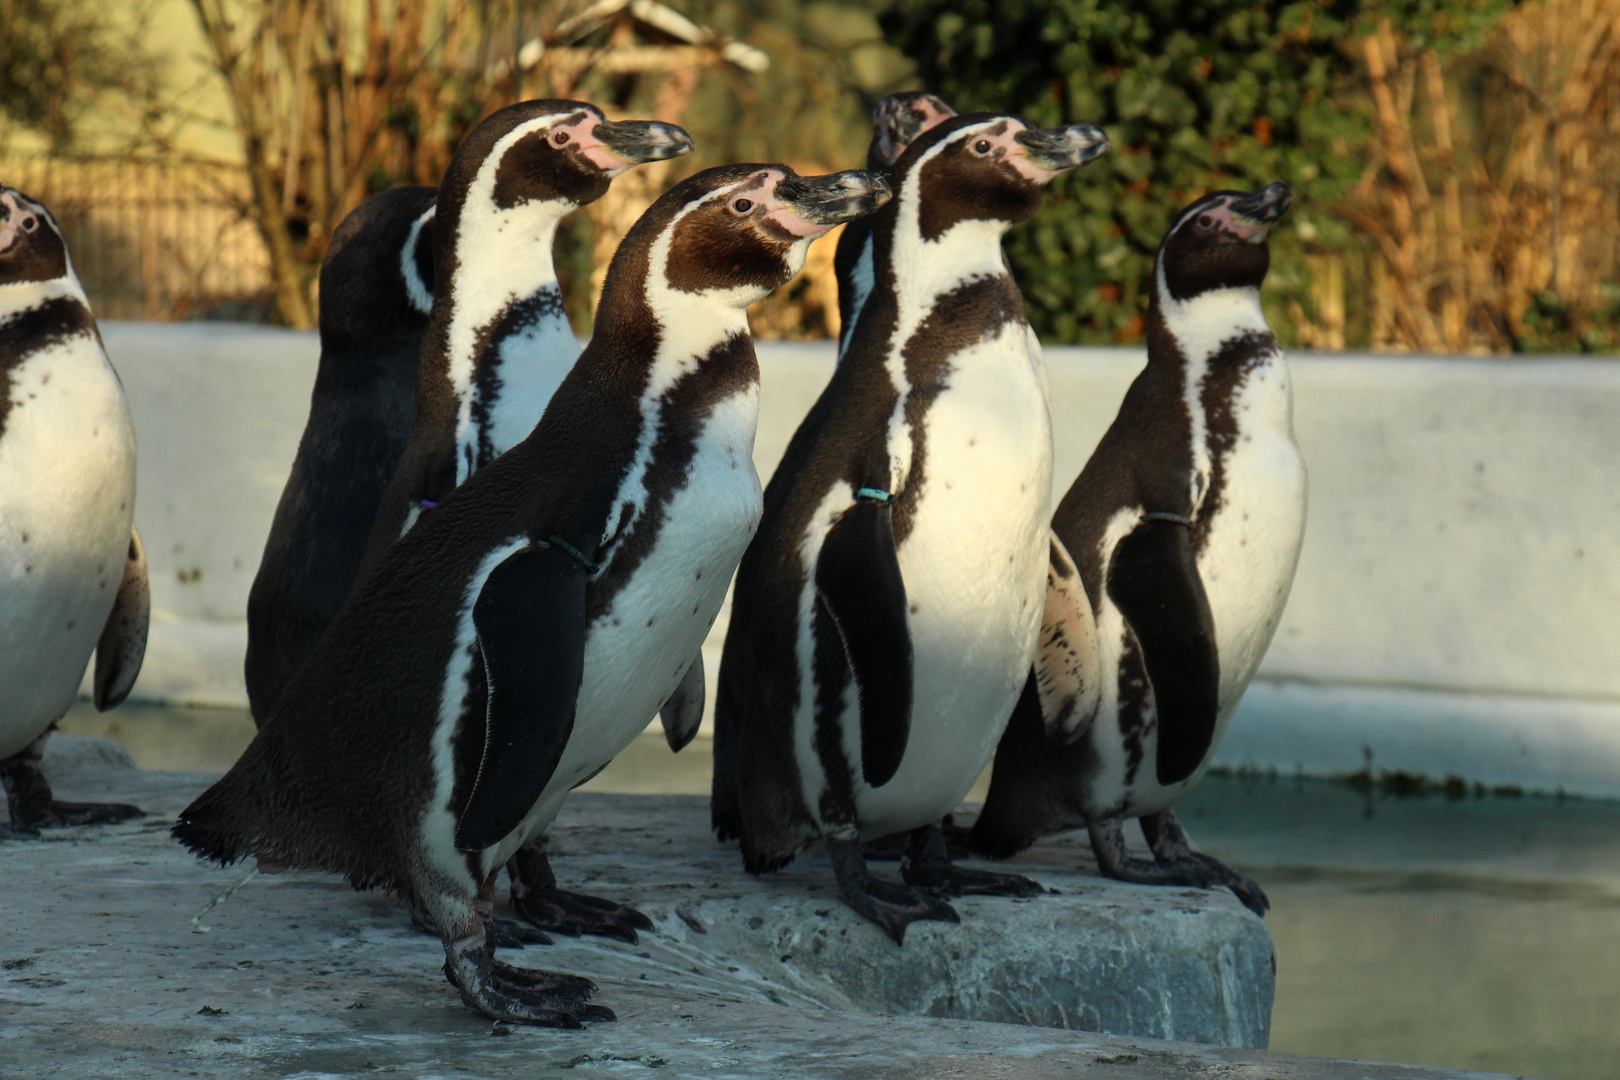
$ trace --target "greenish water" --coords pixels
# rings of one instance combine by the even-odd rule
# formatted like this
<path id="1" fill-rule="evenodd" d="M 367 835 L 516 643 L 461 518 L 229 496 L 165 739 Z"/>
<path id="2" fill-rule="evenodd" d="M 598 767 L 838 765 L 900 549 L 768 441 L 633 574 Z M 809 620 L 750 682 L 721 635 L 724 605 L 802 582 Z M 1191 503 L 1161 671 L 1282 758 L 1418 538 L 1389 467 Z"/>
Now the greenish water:
<path id="1" fill-rule="evenodd" d="M 1402 798 L 1320 781 L 1211 777 L 1183 804 L 1182 819 L 1202 847 L 1251 873 L 1268 890 L 1274 905 L 1268 919 L 1279 959 L 1272 1049 L 1286 1052 L 1416 1063 L 1572 1080 L 1620 1077 L 1620 803 L 1539 798 Z M 72 711 L 61 726 L 68 733 L 112 737 L 127 747 L 144 769 L 223 771 L 252 737 L 253 726 L 245 711 L 130 706 L 99 716 L 86 705 Z M 655 730 L 640 739 L 586 787 L 615 792 L 707 794 L 711 761 L 706 739 L 673 756 Z"/>

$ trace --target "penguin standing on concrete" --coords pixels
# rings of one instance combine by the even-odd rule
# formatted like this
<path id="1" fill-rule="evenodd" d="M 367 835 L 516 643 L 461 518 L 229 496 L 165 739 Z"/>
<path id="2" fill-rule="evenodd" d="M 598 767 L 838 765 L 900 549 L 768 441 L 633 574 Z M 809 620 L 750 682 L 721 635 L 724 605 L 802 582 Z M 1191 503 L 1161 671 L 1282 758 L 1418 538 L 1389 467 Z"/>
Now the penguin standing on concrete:
<path id="1" fill-rule="evenodd" d="M 818 839 L 825 839 L 845 900 L 900 942 L 911 920 L 957 918 L 936 892 L 1038 893 L 1028 879 L 963 870 L 949 864 L 937 821 L 961 801 L 987 762 L 1022 689 L 1037 642 L 1047 549 L 1052 447 L 1045 363 L 1000 249 L 1003 233 L 1035 212 L 1047 181 L 1104 153 L 1107 137 L 1089 124 L 1037 130 L 1019 117 L 973 114 L 947 120 L 916 140 L 888 173 L 895 198 L 872 222 L 874 285 L 831 382 L 794 436 L 765 496 L 765 521 L 739 568 L 717 697 L 713 816 L 720 838 L 740 837 L 746 867 L 757 874 L 781 867 Z M 904 887 L 868 874 L 859 840 L 909 831 Z"/>
<path id="2" fill-rule="evenodd" d="M 310 654 L 352 588 L 381 498 L 412 435 L 419 352 L 433 302 L 432 225 L 437 189 L 402 186 L 365 199 L 335 230 L 320 272 L 320 358 L 309 415 L 248 599 L 248 644 L 244 670 L 254 722 L 262 724 L 290 677 Z"/>
<path id="3" fill-rule="evenodd" d="M 1306 470 L 1293 434 L 1291 381 L 1286 360 L 1262 314 L 1259 291 L 1269 268 L 1268 230 L 1290 206 L 1290 189 L 1280 181 L 1252 194 L 1218 191 L 1182 212 L 1159 248 L 1148 318 L 1148 361 L 1092 457 L 1056 511 L 1041 647 L 1033 675 L 997 751 L 987 803 L 970 836 L 974 848 L 1005 858 L 1051 832 L 1085 825 L 1102 872 L 1127 882 L 1230 888 L 1249 909 L 1263 915 L 1269 904 L 1261 887 L 1237 871 L 1193 850 L 1172 808 L 1199 781 L 1276 629 L 1292 583 L 1306 520 Z M 1125 855 L 1122 822 L 1137 817 L 1155 858 L 1142 861 Z"/>
<path id="4" fill-rule="evenodd" d="M 121 383 L 106 355 L 85 293 L 73 270 L 63 235 L 46 208 L 14 189 L 0 186 L 0 778 L 6 791 L 11 821 L 0 827 L 0 839 L 37 836 L 42 827 L 110 823 L 142 815 L 138 808 L 122 804 L 70 803 L 54 799 L 40 765 L 49 732 L 74 701 L 92 650 L 96 659 L 92 686 L 96 708 L 106 711 L 123 701 L 137 679 L 145 649 L 150 604 L 144 555 L 133 525 L 136 450 L 133 427 Z"/>
<path id="5" fill-rule="evenodd" d="M 868 150 L 867 169 L 885 173 L 918 136 L 957 114 L 955 110 L 936 95 L 925 92 L 907 92 L 887 96 L 878 103 L 873 114 L 873 137 Z M 857 316 L 873 286 L 872 242 L 872 218 L 861 218 L 846 225 L 839 237 L 834 260 L 840 312 L 840 356 L 848 345 Z"/>
<path id="6" fill-rule="evenodd" d="M 761 516 L 761 491 L 751 461 L 758 409 L 758 369 L 744 309 L 798 272 L 811 239 L 880 204 L 889 194 L 881 177 L 858 171 L 803 179 L 781 165 L 736 165 L 699 172 L 665 193 L 628 233 L 610 266 L 592 340 L 530 437 L 468 479 L 394 545 L 356 590 L 235 767 L 182 813 L 173 834 L 198 854 L 223 863 L 254 855 L 265 868 L 290 865 L 342 873 L 357 887 L 383 886 L 406 894 L 430 910 L 445 944 L 445 972 L 470 1007 L 499 1019 L 569 1028 L 613 1013 L 584 1003 L 593 988 L 585 979 L 512 968 L 495 960 L 491 913 L 498 869 L 551 822 L 569 791 L 603 767 L 642 731 L 688 670 L 719 609 L 731 575 Z"/>
<path id="7" fill-rule="evenodd" d="M 450 490 L 521 440 L 539 422 L 555 390 L 581 353 L 564 307 L 552 255 L 556 228 L 569 213 L 602 197 L 613 178 L 634 165 L 679 156 L 693 147 L 685 130 L 656 122 L 608 122 L 594 105 L 573 101 L 545 100 L 520 103 L 491 115 L 462 142 L 444 178 L 432 226 L 436 289 L 417 373 L 415 425 L 409 443 L 376 511 L 359 577 L 382 557 L 403 531 L 443 500 Z M 512 904 L 540 929 L 569 935 L 598 934 L 635 942 L 637 930 L 652 928 L 646 915 L 613 901 L 558 889 L 543 835 L 515 855 L 510 870 Z M 699 662 L 675 692 L 664 714 L 666 727 L 693 712 L 693 730 L 702 713 L 702 670 Z M 497 926 L 504 945 L 545 937 L 524 933 L 503 920 Z M 438 932 L 427 908 L 417 905 L 412 918 L 426 932 Z"/>

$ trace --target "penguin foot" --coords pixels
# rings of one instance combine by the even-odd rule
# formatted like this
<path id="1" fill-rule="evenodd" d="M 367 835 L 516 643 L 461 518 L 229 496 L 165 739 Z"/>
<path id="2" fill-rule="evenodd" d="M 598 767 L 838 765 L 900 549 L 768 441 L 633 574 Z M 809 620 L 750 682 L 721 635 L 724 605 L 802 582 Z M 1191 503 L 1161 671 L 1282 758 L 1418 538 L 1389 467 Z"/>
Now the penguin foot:
<path id="1" fill-rule="evenodd" d="M 518 851 L 507 864 L 511 884 L 509 898 L 514 908 L 526 919 L 541 929 L 565 936 L 575 937 L 585 934 L 608 937 L 632 944 L 638 941 L 637 930 L 654 930 L 652 920 L 634 908 L 606 899 L 558 889 L 544 840 L 531 843 Z"/>
<path id="2" fill-rule="evenodd" d="M 912 922 L 932 920 L 958 923 L 960 916 L 946 901 L 926 891 L 880 880 L 867 871 L 859 841 L 853 835 L 847 838 L 828 837 L 826 843 L 842 895 L 852 908 L 884 929 L 898 945 L 902 945 L 906 929 Z"/>
<path id="3" fill-rule="evenodd" d="M 512 920 L 492 918 L 491 923 L 495 946 L 501 948 L 521 948 L 531 944 L 552 945 L 554 940 L 540 930 Z M 425 934 L 440 938 L 441 933 L 436 920 L 428 909 L 419 903 L 409 904 L 412 925 Z"/>
<path id="4" fill-rule="evenodd" d="M 37 839 L 41 836 L 39 830 L 22 823 L 8 822 L 0 824 L 0 841 L 11 840 L 28 840 Z"/>
<path id="5" fill-rule="evenodd" d="M 1258 884 L 1220 861 L 1195 851 L 1170 810 L 1139 819 L 1155 856 L 1152 862 L 1126 856 L 1122 823 L 1116 818 L 1090 824 L 1088 828 L 1092 846 L 1101 870 L 1106 876 L 1131 883 L 1166 886 L 1187 886 L 1204 889 L 1229 888 L 1243 905 L 1262 918 L 1269 909 L 1269 900 Z"/>
<path id="6" fill-rule="evenodd" d="M 31 808 L 34 812 L 23 822 L 36 828 L 66 827 L 84 825 L 111 824 L 145 816 L 143 811 L 134 805 L 111 803 L 81 803 L 53 800 L 38 808 Z"/>
<path id="7" fill-rule="evenodd" d="M 911 833 L 897 833 L 862 843 L 863 856 L 869 861 L 900 861 L 905 857 L 910 843 Z M 975 853 L 970 843 L 971 828 L 954 824 L 953 815 L 946 814 L 940 824 L 948 856 L 952 860 L 971 858 Z"/>
<path id="8" fill-rule="evenodd" d="M 1157 861 L 1168 864 L 1194 863 L 1214 879 L 1214 885 L 1228 887 L 1244 906 L 1263 918 L 1270 906 L 1269 899 L 1259 885 L 1245 875 L 1218 860 L 1194 850 L 1189 838 L 1171 808 L 1158 814 L 1142 817 L 1139 823 Z"/>
<path id="9" fill-rule="evenodd" d="M 995 895 L 1027 898 L 1044 893 L 1045 889 L 1035 881 L 1020 875 L 972 870 L 954 865 L 940 822 L 913 831 L 910 835 L 907 851 L 901 862 L 902 876 L 908 885 L 939 895 L 955 897 L 966 895 Z"/>
<path id="10" fill-rule="evenodd" d="M 12 827 L 24 830 L 116 823 L 144 816 L 144 811 L 132 805 L 112 803 L 80 803 L 55 800 L 45 777 L 41 762 L 43 738 L 19 754 L 0 762 L 0 779 L 5 786 Z"/>
<path id="11" fill-rule="evenodd" d="M 586 1002 L 596 989 L 594 982 L 579 976 L 515 967 L 495 960 L 487 932 L 481 931 L 463 939 L 444 942 L 446 957 L 444 969 L 447 980 L 458 989 L 466 1006 L 497 1021 L 576 1030 L 588 1022 L 607 1022 L 617 1019 L 611 1009 Z"/>

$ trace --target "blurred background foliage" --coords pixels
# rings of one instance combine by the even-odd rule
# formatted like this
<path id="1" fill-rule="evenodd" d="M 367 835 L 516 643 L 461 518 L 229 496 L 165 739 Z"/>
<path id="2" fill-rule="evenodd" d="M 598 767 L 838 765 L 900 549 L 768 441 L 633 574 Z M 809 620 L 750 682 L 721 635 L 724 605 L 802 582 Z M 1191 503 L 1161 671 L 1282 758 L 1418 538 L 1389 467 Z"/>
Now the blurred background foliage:
<path id="1" fill-rule="evenodd" d="M 965 110 L 1019 111 L 1041 125 L 1083 120 L 1104 125 L 1115 149 L 1095 166 L 1054 183 L 1038 216 L 1009 235 L 1008 251 L 1038 330 L 1049 343 L 1139 342 L 1153 252 L 1174 212 L 1206 190 L 1289 181 L 1297 206 L 1276 238 L 1266 301 L 1277 332 L 1291 346 L 1486 353 L 1620 348 L 1620 0 L 1315 0 L 1278 4 L 1238 0 L 568 0 L 149 0 L 134 9 L 75 0 L 0 0 L 0 179 L 30 189 L 72 221 L 76 253 L 102 312 L 152 318 L 258 314 L 292 325 L 310 325 L 319 307 L 313 284 L 330 230 L 366 194 L 397 183 L 434 183 L 462 135 L 487 112 L 529 96 L 584 96 L 619 114 L 675 120 L 693 132 L 699 151 L 682 161 L 630 173 L 559 237 L 558 259 L 577 324 L 585 331 L 606 255 L 641 209 L 679 175 L 723 161 L 780 159 L 809 172 L 862 162 L 871 105 L 891 91 L 925 86 Z M 761 337 L 821 337 L 836 332 L 829 244 L 819 244 L 804 276 L 753 312 Z"/>

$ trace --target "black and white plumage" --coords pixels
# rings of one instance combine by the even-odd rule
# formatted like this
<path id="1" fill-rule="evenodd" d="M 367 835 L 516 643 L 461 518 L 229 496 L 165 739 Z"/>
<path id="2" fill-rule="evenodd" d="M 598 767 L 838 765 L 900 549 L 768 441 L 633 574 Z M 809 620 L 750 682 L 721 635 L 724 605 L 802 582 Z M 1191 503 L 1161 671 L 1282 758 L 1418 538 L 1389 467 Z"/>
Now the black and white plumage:
<path id="1" fill-rule="evenodd" d="M 489 932 L 494 885 L 501 865 L 548 826 L 567 794 L 635 738 L 683 678 L 716 616 L 733 569 L 760 519 L 761 491 L 751 458 L 758 408 L 758 371 L 744 308 L 796 274 L 811 239 L 888 197 L 882 178 L 861 172 L 802 179 L 783 165 L 714 168 L 681 182 L 659 199 L 626 236 L 610 267 L 592 340 L 529 438 L 471 476 L 392 547 L 354 593 L 233 770 L 183 812 L 174 835 L 199 854 L 225 863 L 242 857 L 345 874 L 355 885 L 394 888 L 427 907 L 441 930 L 448 975 L 471 1007 L 498 1018 L 566 1027 L 613 1014 L 584 1002 L 592 988 L 586 980 L 509 968 L 495 961 Z"/>
<path id="2" fill-rule="evenodd" d="M 873 137 L 868 149 L 867 169 L 885 173 L 920 135 L 957 114 L 955 110 L 936 95 L 925 92 L 906 92 L 887 96 L 878 103 L 873 114 Z M 847 346 L 858 314 L 873 286 L 872 218 L 860 218 L 845 226 L 839 236 L 834 261 L 840 316 L 840 356 Z"/>
<path id="3" fill-rule="evenodd" d="M 945 902 L 867 875 L 857 839 L 912 831 L 914 849 L 904 869 L 909 882 L 949 892 L 1037 888 L 1007 875 L 973 875 L 948 865 L 935 822 L 959 803 L 988 761 L 1021 689 L 1035 648 L 1047 547 L 1052 449 L 1045 363 L 1002 255 L 1001 236 L 1036 210 L 1048 180 L 1103 153 L 1107 138 L 1088 124 L 1039 131 L 1018 117 L 975 114 L 947 120 L 916 140 L 888 173 L 895 198 L 872 221 L 875 285 L 830 384 L 796 433 L 766 493 L 764 521 L 739 570 L 717 696 L 713 816 L 721 838 L 740 837 L 746 868 L 757 873 L 780 867 L 818 838 L 826 837 L 846 900 L 899 940 L 911 919 L 956 917 Z"/>
<path id="4" fill-rule="evenodd" d="M 566 313 L 552 255 L 556 229 L 569 213 L 602 197 L 613 178 L 636 164 L 676 157 L 692 149 L 691 137 L 675 125 L 641 121 L 608 122 L 593 104 L 563 100 L 537 100 L 512 105 L 489 116 L 460 144 L 443 180 L 433 220 L 434 299 L 419 359 L 413 434 L 378 509 L 361 572 L 383 554 L 423 511 L 441 501 L 455 486 L 527 436 L 581 352 Z"/>
<path id="5" fill-rule="evenodd" d="M 1112 426 L 1055 513 L 1047 607 L 1036 671 L 997 751 L 989 797 L 971 836 L 974 848 L 1008 856 L 1052 831 L 1086 825 L 1103 872 L 1130 882 L 1228 887 L 1258 915 L 1269 906 L 1258 884 L 1192 848 L 1172 809 L 1199 781 L 1272 637 L 1291 587 L 1306 520 L 1306 470 L 1293 434 L 1291 384 L 1287 363 L 1261 312 L 1259 290 L 1269 267 L 1268 230 L 1289 207 L 1288 186 L 1277 182 L 1254 194 L 1218 191 L 1182 212 L 1160 246 L 1148 319 L 1148 363 L 1130 389 Z M 1138 817 L 1156 858 L 1152 863 L 1125 857 L 1121 821 Z"/>
<path id="6" fill-rule="evenodd" d="M 404 189 L 375 196 L 345 220 L 323 273 L 322 362 L 309 422 L 249 602 L 248 686 L 256 718 L 262 722 L 291 674 L 303 663 L 357 580 L 426 507 L 529 433 L 580 352 L 564 309 L 552 255 L 555 231 L 566 215 L 604 195 L 612 179 L 635 164 L 678 156 L 692 148 L 686 132 L 670 124 L 606 121 L 596 106 L 571 100 L 522 102 L 489 116 L 461 143 L 440 189 Z M 542 839 L 512 866 L 512 896 L 520 912 L 541 927 L 563 933 L 601 933 L 633 941 L 647 918 L 614 902 L 558 891 Z M 502 941 L 546 939 L 500 922 Z M 432 930 L 426 910 L 416 908 L 416 922 Z"/>
<path id="7" fill-rule="evenodd" d="M 363 201 L 335 230 L 320 272 L 320 357 L 309 416 L 247 601 L 248 643 L 244 670 L 252 715 L 261 725 L 288 680 L 311 653 L 352 588 L 382 496 L 412 435 L 419 352 L 433 302 L 432 224 L 437 189 L 406 186 L 382 192 Z"/>
<path id="8" fill-rule="evenodd" d="M 0 828 L 0 838 L 36 835 L 39 827 L 119 821 L 142 813 L 128 805 L 66 803 L 54 799 L 40 767 L 47 734 L 74 701 L 91 652 L 97 655 L 92 689 L 98 710 L 119 704 L 134 685 L 144 655 L 149 609 L 145 559 L 133 525 L 136 453 L 134 431 L 121 383 L 106 356 L 88 300 L 75 274 L 63 235 L 47 209 L 14 189 L 0 186 L 0 774 L 8 799 L 11 823 Z"/>

